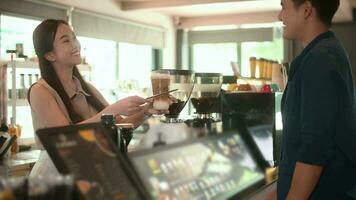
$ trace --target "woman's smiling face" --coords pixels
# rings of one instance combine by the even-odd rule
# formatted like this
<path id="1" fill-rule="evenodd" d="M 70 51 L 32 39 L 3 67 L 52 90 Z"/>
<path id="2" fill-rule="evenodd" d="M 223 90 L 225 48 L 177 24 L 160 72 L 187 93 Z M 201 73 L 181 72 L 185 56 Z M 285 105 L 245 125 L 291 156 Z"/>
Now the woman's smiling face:
<path id="1" fill-rule="evenodd" d="M 68 25 L 64 24 L 60 24 L 58 27 L 53 44 L 53 50 L 50 54 L 52 58 L 53 59 L 49 61 L 60 63 L 66 65 L 72 66 L 81 63 L 80 46 L 80 44 L 71 28 Z"/>

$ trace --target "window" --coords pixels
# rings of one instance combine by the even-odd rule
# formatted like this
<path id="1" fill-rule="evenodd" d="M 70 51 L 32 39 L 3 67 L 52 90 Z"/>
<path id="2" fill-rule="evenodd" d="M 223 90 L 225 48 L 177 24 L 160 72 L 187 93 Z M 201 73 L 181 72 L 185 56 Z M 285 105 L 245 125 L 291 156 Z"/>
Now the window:
<path id="1" fill-rule="evenodd" d="M 193 45 L 193 65 L 194 71 L 199 72 L 210 72 L 221 73 L 225 75 L 234 75 L 231 66 L 231 62 L 238 62 L 238 52 L 236 43 L 218 43 L 216 44 L 197 44 Z"/>
<path id="2" fill-rule="evenodd" d="M 279 61 L 283 59 L 283 41 L 284 40 L 280 39 L 272 42 L 245 42 L 241 44 L 241 52 L 242 60 L 241 58 L 242 63 L 241 70 L 242 76 L 248 77 L 250 76 L 249 59 L 251 57 L 264 58 L 266 59 Z"/>
<path id="3" fill-rule="evenodd" d="M 139 94 L 147 97 L 151 91 L 150 74 L 154 60 L 162 62 L 159 56 L 159 50 L 156 50 L 156 56 L 153 60 L 153 53 L 152 47 L 145 45 L 139 45 L 127 43 L 118 43 L 114 41 L 78 36 L 78 39 L 81 44 L 81 53 L 84 61 L 91 66 L 89 70 L 78 67 L 86 80 L 92 83 L 103 95 L 109 103 L 113 103 L 119 99 L 128 95 Z M 10 49 L 12 50 L 16 49 L 16 44 L 20 43 L 23 44 L 24 54 L 30 58 L 35 56 L 32 38 L 33 31 L 41 21 L 24 18 L 5 15 L 0 15 L 0 60 L 9 60 L 10 56 L 6 54 L 6 50 Z M 34 134 L 32 123 L 31 110 L 24 97 L 19 103 L 16 108 L 17 117 L 16 121 L 22 128 L 22 134 L 21 139 L 29 140 L 33 142 Z M 21 69 L 17 69 L 16 77 L 18 77 L 17 86 L 20 86 L 20 74 L 25 74 L 25 87 L 29 87 L 27 74 L 39 74 L 39 69 Z M 10 122 L 11 114 L 11 102 L 8 103 L 8 122 Z M 11 89 L 11 70 L 8 70 L 8 85 Z M 34 80 L 35 75 L 31 77 Z"/>
<path id="4" fill-rule="evenodd" d="M 24 55 L 26 55 L 30 57 L 34 57 L 35 55 L 32 38 L 32 34 L 36 26 L 42 21 L 36 20 L 23 18 L 5 15 L 0 15 L 0 58 L 5 60 L 9 59 L 9 55 L 6 54 L 6 50 L 12 50 L 16 49 L 16 44 L 23 44 L 24 51 Z"/>
<path id="5" fill-rule="evenodd" d="M 139 45 L 128 43 L 119 43 L 119 62 L 118 85 L 119 87 L 117 93 L 120 98 L 129 95 L 137 94 L 147 96 L 151 93 L 151 85 L 150 76 L 153 62 L 152 47 L 145 45 Z"/>
<path id="6" fill-rule="evenodd" d="M 84 70 L 82 73 L 90 82 L 94 83 L 95 87 L 102 93 L 109 103 L 112 103 L 124 97 L 137 94 L 142 95 L 147 95 L 151 92 L 150 87 L 150 75 L 152 63 L 152 49 L 150 46 L 127 43 L 117 43 L 113 41 L 84 37 L 77 37 L 81 44 L 82 56 L 91 67 L 90 74 Z"/>
<path id="7" fill-rule="evenodd" d="M 32 34 L 36 26 L 42 21 L 30 19 L 6 15 L 0 15 L 0 60 L 9 60 L 11 56 L 6 53 L 6 50 L 16 50 L 16 44 L 23 44 L 24 55 L 26 55 L 30 58 L 35 56 L 35 53 L 32 40 Z M 23 99 L 19 99 L 16 108 L 16 123 L 20 125 L 22 130 L 21 141 L 26 141 L 31 137 L 33 142 L 33 138 L 34 134 L 33 130 L 31 112 L 29 105 L 27 103 L 26 97 L 21 98 Z M 39 74 L 39 69 L 26 69 L 20 68 L 16 70 L 17 84 L 17 89 L 20 89 L 21 85 L 20 80 L 20 74 L 24 74 L 26 79 L 25 83 L 25 87 L 27 88 L 31 85 L 28 82 L 29 75 L 31 75 L 34 81 L 34 74 Z M 11 101 L 8 101 L 8 124 L 12 116 L 12 112 Z M 8 72 L 8 80 L 7 84 L 9 89 L 11 89 L 11 70 L 9 67 Z"/>
<path id="8" fill-rule="evenodd" d="M 79 36 L 78 39 L 81 45 L 81 55 L 85 61 L 87 63 L 91 66 L 89 71 L 81 71 L 82 75 L 98 89 L 109 103 L 112 103 L 118 99 L 112 95 L 112 89 L 117 86 L 116 82 L 117 76 L 117 46 L 115 41 L 106 40 L 84 37 Z"/>
<path id="9" fill-rule="evenodd" d="M 249 58 L 252 57 L 262 58 L 279 61 L 283 59 L 283 50 L 282 25 L 279 23 L 272 23 L 268 24 L 256 24 L 244 25 L 239 28 L 250 29 L 252 32 L 254 28 L 273 27 L 273 41 L 230 43 L 196 44 L 192 46 L 192 65 L 194 70 L 198 72 L 216 72 L 223 73 L 223 75 L 234 75 L 231 66 L 231 62 L 235 62 L 239 64 L 242 77 L 250 77 L 249 62 Z"/>
<path id="10" fill-rule="evenodd" d="M 263 58 L 271 60 L 279 61 L 283 60 L 284 52 L 283 54 L 284 47 L 283 45 L 282 28 L 281 29 L 279 24 L 275 25 L 274 37 L 274 41 L 258 42 L 243 42 L 241 45 L 241 72 L 243 76 L 248 77 L 250 76 L 249 59 L 251 57 Z"/>

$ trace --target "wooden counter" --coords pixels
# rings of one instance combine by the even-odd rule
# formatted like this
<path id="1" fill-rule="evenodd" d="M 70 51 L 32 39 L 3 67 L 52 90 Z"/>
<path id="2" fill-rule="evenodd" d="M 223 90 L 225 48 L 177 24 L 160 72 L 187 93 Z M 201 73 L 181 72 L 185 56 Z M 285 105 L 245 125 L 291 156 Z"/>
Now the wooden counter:
<path id="1" fill-rule="evenodd" d="M 40 150 L 31 150 L 33 151 L 21 152 L 11 156 L 10 160 L 9 160 L 4 163 L 0 165 L 0 176 L 3 177 L 20 177 L 27 176 L 30 172 L 33 166 L 36 162 L 38 159 L 40 154 Z"/>

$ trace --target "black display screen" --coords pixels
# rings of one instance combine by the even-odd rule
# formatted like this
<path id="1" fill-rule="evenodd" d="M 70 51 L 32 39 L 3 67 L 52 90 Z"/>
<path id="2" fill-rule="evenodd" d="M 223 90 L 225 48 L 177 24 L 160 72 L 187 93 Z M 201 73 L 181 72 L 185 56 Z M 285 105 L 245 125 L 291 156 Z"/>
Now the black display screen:
<path id="1" fill-rule="evenodd" d="M 123 169 L 114 148 L 102 127 L 99 126 L 92 128 L 68 129 L 52 130 L 48 133 L 44 132 L 39 134 L 41 141 L 44 145 L 59 171 L 63 171 L 72 174 L 76 181 L 78 187 L 86 198 L 90 200 L 115 199 L 115 200 L 124 199 L 140 199 L 138 191 L 134 188 L 130 179 Z"/>
<path id="2" fill-rule="evenodd" d="M 248 130 L 257 146 L 262 155 L 264 159 L 264 160 L 268 162 L 270 166 L 274 166 L 273 142 L 273 129 L 272 125 L 267 124 L 265 125 L 260 125 L 248 127 Z"/>
<path id="3" fill-rule="evenodd" d="M 257 165 L 253 157 L 245 144 L 238 134 L 230 134 L 227 136 L 221 136 L 197 141 L 192 143 L 147 153 L 137 153 L 129 156 L 137 172 L 143 181 L 145 186 L 153 199 L 225 199 L 233 196 L 259 182 L 263 181 L 264 174 Z"/>

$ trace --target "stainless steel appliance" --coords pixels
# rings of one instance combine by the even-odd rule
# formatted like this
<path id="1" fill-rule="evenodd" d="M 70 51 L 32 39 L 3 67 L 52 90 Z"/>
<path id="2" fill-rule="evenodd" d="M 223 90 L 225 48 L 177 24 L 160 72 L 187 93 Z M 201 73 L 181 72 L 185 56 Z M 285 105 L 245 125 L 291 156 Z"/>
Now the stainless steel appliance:
<path id="1" fill-rule="evenodd" d="M 155 98 L 154 99 L 153 107 L 159 110 L 169 110 L 169 114 L 165 114 L 166 119 L 165 122 L 176 123 L 181 121 L 177 119 L 179 115 L 188 101 L 193 89 L 194 85 L 193 72 L 189 70 L 160 69 L 152 72 L 151 78 L 153 94 L 155 95 L 160 93 L 167 92 L 171 90 L 178 90 L 168 94 Z"/>
<path id="2" fill-rule="evenodd" d="M 208 131 L 215 131 L 215 123 L 217 120 L 212 115 L 213 111 L 212 109 L 217 102 L 220 92 L 223 81 L 222 74 L 218 73 L 195 73 L 194 76 L 195 83 L 193 91 L 191 97 L 191 101 L 193 106 L 195 110 L 196 115 L 194 119 L 187 120 L 186 122 L 190 127 L 199 128 L 204 128 Z"/>

